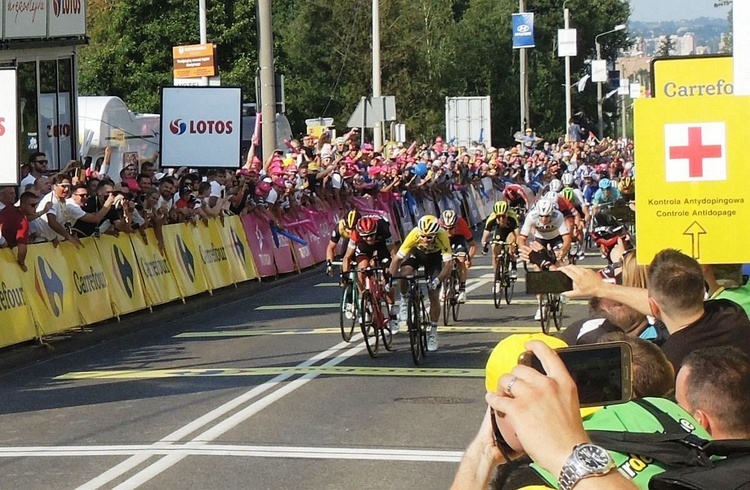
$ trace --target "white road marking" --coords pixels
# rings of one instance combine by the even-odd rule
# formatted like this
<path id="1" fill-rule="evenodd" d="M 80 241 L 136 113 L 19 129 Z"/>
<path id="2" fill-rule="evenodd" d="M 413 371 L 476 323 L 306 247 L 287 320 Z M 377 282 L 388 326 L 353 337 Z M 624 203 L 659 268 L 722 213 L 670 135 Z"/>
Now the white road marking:
<path id="1" fill-rule="evenodd" d="M 276 387 L 281 383 L 296 375 L 291 373 L 283 373 L 220 406 L 163 438 L 155 444 L 176 442 L 184 438 L 221 417 L 264 392 Z M 137 454 L 110 469 L 80 486 L 77 490 L 92 490 L 97 489 L 140 465 L 151 457 L 147 454 Z M 319 361 L 329 357 L 351 345 L 343 341 L 333 347 L 314 356 L 298 365 L 300 367 L 308 367 Z M 362 335 L 358 333 L 351 339 L 358 342 Z M 357 349 L 362 350 L 361 345 Z"/>
<path id="2" fill-rule="evenodd" d="M 464 451 L 379 448 L 314 447 L 265 446 L 208 444 L 197 446 L 191 443 L 186 444 L 124 445 L 94 446 L 67 446 L 15 447 L 0 448 L 0 458 L 41 457 L 69 457 L 114 456 L 128 455 L 165 456 L 177 453 L 182 456 L 224 456 L 286 458 L 369 460 L 437 462 L 459 462 Z"/>

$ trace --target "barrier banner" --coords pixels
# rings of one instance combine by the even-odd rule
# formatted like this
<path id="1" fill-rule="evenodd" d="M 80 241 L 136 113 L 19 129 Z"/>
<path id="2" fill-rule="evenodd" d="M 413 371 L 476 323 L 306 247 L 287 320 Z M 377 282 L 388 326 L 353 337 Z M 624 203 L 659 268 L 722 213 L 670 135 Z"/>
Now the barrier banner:
<path id="1" fill-rule="evenodd" d="M 179 289 L 183 297 L 199 294 L 208 290 L 208 285 L 203 267 L 198 263 L 199 257 L 198 247 L 194 239 L 192 228 L 197 225 L 187 224 L 173 224 L 162 227 L 163 238 L 166 255 Z"/>
<path id="2" fill-rule="evenodd" d="M 198 248 L 198 253 L 196 258 L 203 270 L 206 278 L 209 291 L 230 285 L 234 283 L 227 256 L 226 249 L 222 240 L 221 232 L 217 227 L 216 220 L 210 219 L 207 225 L 202 222 L 198 222 L 195 227 L 192 227 L 193 235 Z"/>
<path id="3" fill-rule="evenodd" d="M 261 220 L 254 214 L 248 214 L 241 217 L 243 228 L 249 247 L 254 259 L 255 266 L 260 277 L 268 277 L 276 275 L 276 268 L 274 264 L 273 249 L 274 246 L 271 234 L 270 226 L 266 222 Z"/>
<path id="4" fill-rule="evenodd" d="M 330 237 L 334 227 L 334 222 L 331 221 L 332 217 L 331 213 L 316 213 L 315 221 L 318 227 L 319 233 L 318 231 L 319 236 L 313 235 L 309 236 L 309 246 L 315 263 L 320 263 L 326 261 L 326 252 Z"/>
<path id="5" fill-rule="evenodd" d="M 279 245 L 277 248 L 271 241 L 272 250 L 277 271 L 280 273 L 287 273 L 295 271 L 295 267 L 291 247 L 291 240 L 281 234 L 278 235 Z"/>
<path id="6" fill-rule="evenodd" d="M 29 296 L 34 293 L 25 286 L 23 277 L 32 273 L 30 268 L 25 274 L 21 269 L 16 260 L 14 253 L 10 248 L 0 249 L 0 348 L 30 340 L 37 336 L 29 302 Z M 27 260 L 27 264 L 32 263 Z"/>
<path id="7" fill-rule="evenodd" d="M 75 304 L 76 295 L 71 272 L 61 250 L 75 246 L 67 242 L 61 242 L 57 249 L 50 243 L 35 244 L 28 246 L 26 262 L 29 271 L 23 275 L 24 289 L 29 292 L 28 299 L 32 314 L 38 328 L 39 337 L 63 331 L 81 325 L 80 317 Z"/>
<path id="8" fill-rule="evenodd" d="M 111 305 L 115 315 L 120 315 L 143 309 L 147 307 L 143 284 L 133 248 L 129 236 L 121 233 L 119 236 L 103 235 L 95 241 L 108 285 L 108 291 L 110 295 Z"/>
<path id="9" fill-rule="evenodd" d="M 172 269 L 167 259 L 158 248 L 156 237 L 153 228 L 146 229 L 147 244 L 140 234 L 132 235 L 131 240 L 133 249 L 137 258 L 148 304 L 152 306 L 169 302 L 181 297 Z"/>
<path id="10" fill-rule="evenodd" d="M 305 269 L 314 266 L 315 262 L 310 245 L 312 239 L 319 240 L 321 239 L 314 234 L 308 232 L 299 227 L 291 228 L 296 235 L 299 231 L 299 236 L 304 239 L 307 243 L 306 245 L 302 245 L 296 242 L 292 241 L 291 244 L 298 270 Z"/>
<path id="11" fill-rule="evenodd" d="M 482 214 L 479 209 L 473 193 L 466 193 L 465 198 L 466 196 L 465 202 L 466 202 L 469 214 L 468 218 L 470 219 L 471 225 L 474 225 L 482 222 L 483 218 Z"/>
<path id="12" fill-rule="evenodd" d="M 75 302 L 82 322 L 87 325 L 114 317 L 107 280 L 104 271 L 103 263 L 96 251 L 95 238 L 84 238 L 80 240 L 85 248 L 77 249 L 65 241 L 58 249 L 58 253 L 61 253 L 71 270 L 75 296 Z"/>
<path id="13" fill-rule="evenodd" d="M 228 250 L 227 256 L 229 261 L 230 270 L 233 275 L 234 282 L 243 282 L 249 280 L 258 278 L 258 274 L 253 259 L 247 239 L 239 216 L 225 217 L 221 229 L 225 246 Z"/>

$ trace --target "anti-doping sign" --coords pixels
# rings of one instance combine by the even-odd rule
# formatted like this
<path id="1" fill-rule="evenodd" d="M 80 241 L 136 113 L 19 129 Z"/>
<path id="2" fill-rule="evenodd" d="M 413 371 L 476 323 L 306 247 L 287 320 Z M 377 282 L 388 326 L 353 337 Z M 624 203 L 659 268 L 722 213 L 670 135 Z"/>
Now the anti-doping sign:
<path id="1" fill-rule="evenodd" d="M 0 68 L 0 185 L 18 185 L 19 177 L 18 132 L 17 101 L 17 76 L 15 68 Z"/>
<path id="2" fill-rule="evenodd" d="M 241 114 L 242 93 L 240 88 L 230 87 L 162 87 L 161 143 L 160 152 L 162 167 L 205 167 L 238 168 L 240 164 Z"/>

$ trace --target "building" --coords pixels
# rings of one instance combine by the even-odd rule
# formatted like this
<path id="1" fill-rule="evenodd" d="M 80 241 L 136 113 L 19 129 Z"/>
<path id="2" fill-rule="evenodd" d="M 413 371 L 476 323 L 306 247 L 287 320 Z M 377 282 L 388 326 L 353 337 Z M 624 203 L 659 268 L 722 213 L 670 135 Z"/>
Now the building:
<path id="1" fill-rule="evenodd" d="M 37 150 L 45 152 L 49 161 L 48 170 L 60 169 L 69 160 L 77 157 L 77 70 L 78 46 L 86 44 L 86 0 L 0 0 L 2 7 L 0 18 L 0 68 L 15 70 L 17 83 L 18 137 L 19 162 L 27 161 L 29 153 Z M 7 165 L 6 160 L 1 160 L 0 165 Z M 11 158 L 6 154 L 1 158 Z"/>

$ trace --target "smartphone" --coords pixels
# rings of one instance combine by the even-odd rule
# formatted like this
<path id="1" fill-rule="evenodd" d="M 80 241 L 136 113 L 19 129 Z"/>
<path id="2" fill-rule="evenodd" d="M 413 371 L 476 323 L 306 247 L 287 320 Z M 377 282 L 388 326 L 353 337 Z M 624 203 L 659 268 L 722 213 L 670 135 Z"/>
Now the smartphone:
<path id="1" fill-rule="evenodd" d="M 562 272 L 558 271 L 528 271 L 526 274 L 526 294 L 533 294 L 560 293 L 574 289 L 572 280 Z"/>
<path id="2" fill-rule="evenodd" d="M 600 406 L 622 403 L 630 400 L 633 394 L 632 381 L 632 350 L 629 344 L 621 341 L 586 345 L 555 349 L 576 383 L 581 407 Z M 519 356 L 519 364 L 527 365 L 546 375 L 544 368 L 538 358 L 531 352 L 527 351 Z"/>

